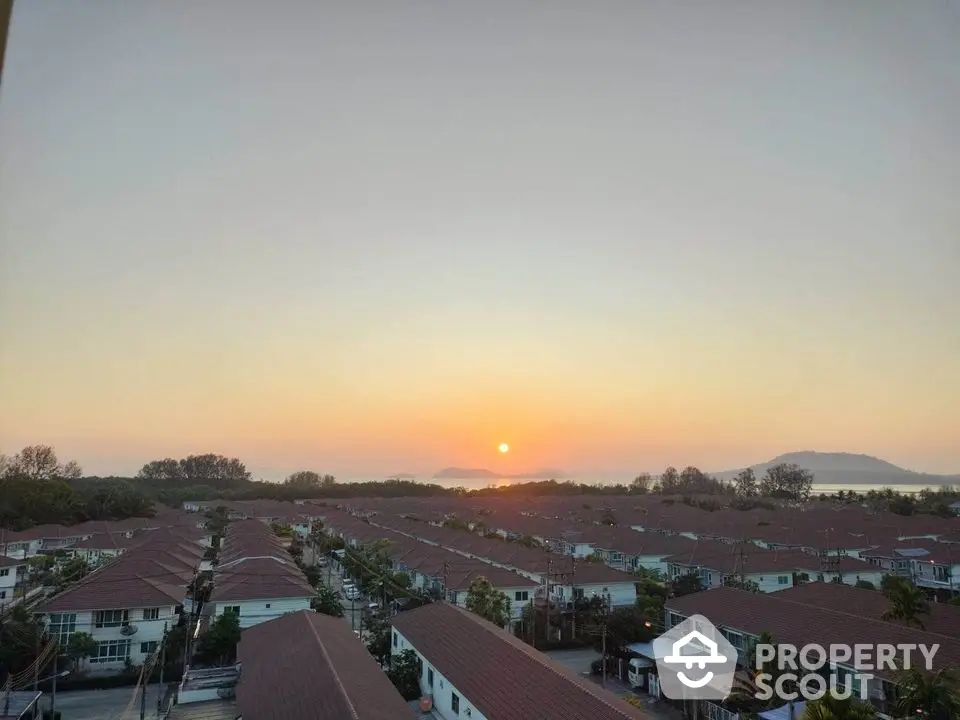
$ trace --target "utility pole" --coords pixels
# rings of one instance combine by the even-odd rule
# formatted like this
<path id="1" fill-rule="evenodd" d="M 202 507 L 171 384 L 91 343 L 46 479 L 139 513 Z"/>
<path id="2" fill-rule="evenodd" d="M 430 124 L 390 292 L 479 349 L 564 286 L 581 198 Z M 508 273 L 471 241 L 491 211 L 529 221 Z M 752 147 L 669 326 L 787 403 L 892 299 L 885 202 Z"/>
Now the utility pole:
<path id="1" fill-rule="evenodd" d="M 443 564 L 442 575 L 442 601 L 446 601 L 447 597 L 447 590 L 449 571 L 449 564 L 446 560 Z"/>
<path id="2" fill-rule="evenodd" d="M 53 663 L 53 671 L 50 706 L 51 719 L 55 717 L 56 690 L 57 685 L 58 663 L 58 658 L 60 653 L 59 644 L 54 654 Z"/>
<path id="3" fill-rule="evenodd" d="M 601 658 L 602 668 L 602 686 L 606 688 L 607 670 L 607 658 L 606 647 L 607 625 L 607 621 L 606 600 L 604 599 L 601 630 L 602 640 L 602 654 Z"/>
<path id="4" fill-rule="evenodd" d="M 573 607 L 572 620 L 572 638 L 576 640 L 576 628 L 577 606 L 577 599 L 575 583 L 576 566 L 577 566 L 576 558 L 575 555 L 572 559 L 571 584 L 572 602 Z"/>
<path id="5" fill-rule="evenodd" d="M 35 695 L 38 692 L 39 678 L 41 662 L 40 661 L 40 633 L 36 632 L 36 652 L 35 656 L 38 660 L 35 664 L 33 684 L 33 691 Z M 36 719 L 39 712 L 39 703 L 34 703 L 32 717 Z"/>
<path id="6" fill-rule="evenodd" d="M 166 662 L 166 650 L 167 624 L 165 621 L 161 645 L 160 667 L 159 682 L 159 686 L 157 700 L 157 707 L 158 717 L 162 710 L 162 706 L 164 695 L 164 683 L 163 679 L 165 662 Z"/>
<path id="7" fill-rule="evenodd" d="M 545 639 L 549 644 L 550 636 L 550 606 L 551 602 L 550 593 L 550 579 L 552 568 L 552 559 L 547 559 L 547 570 L 545 578 L 546 585 L 545 594 Z"/>
<path id="8" fill-rule="evenodd" d="M 149 678 L 145 675 L 141 678 L 142 682 L 140 697 L 140 720 L 145 720 L 146 710 L 146 698 L 148 682 Z"/>

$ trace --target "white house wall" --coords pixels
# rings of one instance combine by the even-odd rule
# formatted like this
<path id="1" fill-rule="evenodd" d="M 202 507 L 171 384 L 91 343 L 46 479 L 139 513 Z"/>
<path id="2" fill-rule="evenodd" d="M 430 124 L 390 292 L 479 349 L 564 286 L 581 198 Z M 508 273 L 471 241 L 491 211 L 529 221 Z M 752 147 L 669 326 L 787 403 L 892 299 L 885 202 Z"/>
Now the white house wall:
<path id="1" fill-rule="evenodd" d="M 176 606 L 170 606 L 156 608 L 157 620 L 143 620 L 144 608 L 105 608 L 105 610 L 125 609 L 128 613 L 128 624 L 136 627 L 136 632 L 131 635 L 123 635 L 122 626 L 104 627 L 96 627 L 95 621 L 96 611 L 53 613 L 61 615 L 77 615 L 73 631 L 89 633 L 97 643 L 118 640 L 130 640 L 129 659 L 135 665 L 143 664 L 149 656 L 149 652 L 144 653 L 141 645 L 150 642 L 159 643 L 163 638 L 165 623 L 169 630 L 178 624 L 180 616 L 175 613 Z M 87 669 L 93 672 L 117 672 L 125 668 L 125 657 L 113 662 L 87 662 Z M 50 615 L 44 615 L 44 623 L 49 625 Z"/>
<path id="2" fill-rule="evenodd" d="M 0 568 L 0 605 L 6 604 L 14 598 L 16 585 L 18 577 L 17 571 L 19 566 L 14 565 Z"/>
<path id="3" fill-rule="evenodd" d="M 236 601 L 216 601 L 215 616 L 220 617 L 227 608 L 239 606 L 240 610 L 239 619 L 241 628 L 247 628 L 279 617 L 287 613 L 310 609 L 311 598 L 290 598 Z"/>
<path id="4" fill-rule="evenodd" d="M 416 653 L 422 664 L 422 672 L 420 678 L 421 695 L 431 696 L 433 701 L 433 712 L 444 720 L 462 720 L 466 718 L 473 720 L 488 720 L 485 716 L 455 687 L 448 681 L 438 668 L 432 666 L 426 658 L 397 630 L 393 629 L 394 638 L 391 638 L 391 654 L 396 655 L 410 649 Z M 459 697 L 459 711 L 454 713 L 451 705 L 453 692 Z M 429 685 L 428 680 L 431 669 L 433 674 L 433 687 Z"/>

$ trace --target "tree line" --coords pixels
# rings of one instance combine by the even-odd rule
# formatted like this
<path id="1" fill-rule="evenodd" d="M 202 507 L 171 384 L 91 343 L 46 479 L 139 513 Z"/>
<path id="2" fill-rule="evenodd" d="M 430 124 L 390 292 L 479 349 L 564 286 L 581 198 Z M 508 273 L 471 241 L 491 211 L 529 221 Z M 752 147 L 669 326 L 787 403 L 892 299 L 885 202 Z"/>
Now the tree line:
<path id="1" fill-rule="evenodd" d="M 88 520 L 105 520 L 152 516 L 156 503 L 177 508 L 185 501 L 334 499 L 350 497 L 513 496 L 603 496 L 657 494 L 667 497 L 682 496 L 682 501 L 711 511 L 725 507 L 744 510 L 765 505 L 764 498 L 805 502 L 811 497 L 814 474 L 796 465 L 782 464 L 769 467 L 760 478 L 752 469 L 743 470 L 730 483 L 717 479 L 690 465 L 681 471 L 669 466 L 661 475 L 639 474 L 630 484 L 592 484 L 552 480 L 524 482 L 497 488 L 468 489 L 401 479 L 339 484 L 334 476 L 307 469 L 292 473 L 282 483 L 254 481 L 242 460 L 212 453 L 146 462 L 134 478 L 85 476 L 79 464 L 73 461 L 61 463 L 53 447 L 35 444 L 10 457 L 0 455 L 0 527 L 18 531 L 41 524 L 72 524 Z M 923 493 L 916 499 L 888 490 L 864 498 L 872 506 L 905 515 L 917 512 L 950 513 L 948 505 L 956 492 Z M 864 497 L 849 493 L 836 501 L 863 501 Z"/>

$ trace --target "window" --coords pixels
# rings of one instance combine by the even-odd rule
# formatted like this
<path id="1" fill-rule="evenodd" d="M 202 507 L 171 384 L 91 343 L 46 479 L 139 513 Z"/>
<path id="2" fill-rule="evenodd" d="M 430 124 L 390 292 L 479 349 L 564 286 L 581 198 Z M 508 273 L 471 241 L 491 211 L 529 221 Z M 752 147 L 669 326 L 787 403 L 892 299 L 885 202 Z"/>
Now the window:
<path id="1" fill-rule="evenodd" d="M 790 580 L 790 577 L 786 575 L 780 575 L 782 576 L 778 576 L 778 584 L 781 585 L 788 585 Z"/>
<path id="2" fill-rule="evenodd" d="M 523 602 L 528 601 L 529 597 L 529 591 L 515 591 L 515 601 L 519 602 Z"/>
<path id="3" fill-rule="evenodd" d="M 393 634 L 393 646 L 395 649 L 398 645 L 398 635 L 395 631 Z"/>
<path id="4" fill-rule="evenodd" d="M 428 668 L 427 673 L 427 679 L 428 685 L 432 688 L 434 684 L 434 672 L 432 668 Z"/>
<path id="5" fill-rule="evenodd" d="M 148 608 L 143 610 L 142 617 L 143 620 L 157 620 L 159 617 L 159 608 Z"/>
<path id="6" fill-rule="evenodd" d="M 226 606 L 224 609 L 224 613 L 230 612 L 239 617 L 240 615 L 240 608 L 239 604 L 234 606 Z"/>
<path id="7" fill-rule="evenodd" d="M 0 590 L 0 599 L 2 599 L 6 598 L 6 590 L 2 590 L 1 592 Z"/>
<path id="8" fill-rule="evenodd" d="M 131 641 L 127 639 L 125 640 L 119 640 L 107 641 L 98 643 L 97 648 L 87 662 L 94 663 L 102 663 L 123 662 L 129 657 L 129 653 Z"/>
<path id="9" fill-rule="evenodd" d="M 459 700 L 460 702 L 459 696 L 455 693 L 451 692 L 451 708 L 454 714 L 459 714 Z"/>
<path id="10" fill-rule="evenodd" d="M 49 632 L 52 637 L 57 639 L 61 648 L 65 648 L 69 640 L 70 635 L 76 631 L 76 613 L 51 613 L 49 616 Z"/>
<path id="11" fill-rule="evenodd" d="M 153 653 L 156 649 L 158 645 L 158 641 L 149 641 L 147 642 L 142 642 L 140 645 L 140 653 L 146 655 Z"/>
<path id="12" fill-rule="evenodd" d="M 423 674 L 423 661 L 421 657 L 417 655 L 417 671 L 418 683 L 420 678 L 422 678 Z"/>
<path id="13" fill-rule="evenodd" d="M 8 576 L 10 571 L 9 568 L 3 568 L 5 569 L 0 569 L 0 577 L 3 577 Z"/>
<path id="14" fill-rule="evenodd" d="M 271 607 L 271 603 L 266 603 L 265 606 L 266 609 L 270 609 Z"/>
<path id="15" fill-rule="evenodd" d="M 721 633 L 737 650 L 745 650 L 743 635 L 739 633 L 731 630 L 725 629 L 721 629 Z"/>
<path id="16" fill-rule="evenodd" d="M 104 610 L 95 612 L 95 625 L 97 628 L 110 627 L 116 627 L 127 624 L 129 619 L 129 613 L 125 610 Z"/>

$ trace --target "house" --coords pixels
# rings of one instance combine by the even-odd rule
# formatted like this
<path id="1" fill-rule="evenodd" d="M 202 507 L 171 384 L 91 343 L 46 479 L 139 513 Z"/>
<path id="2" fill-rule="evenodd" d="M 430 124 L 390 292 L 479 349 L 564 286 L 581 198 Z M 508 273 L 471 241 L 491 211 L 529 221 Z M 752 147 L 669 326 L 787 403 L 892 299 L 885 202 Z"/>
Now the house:
<path id="1" fill-rule="evenodd" d="M 78 541 L 68 549 L 72 556 L 81 558 L 92 566 L 97 566 L 118 556 L 128 549 L 139 544 L 141 538 L 123 533 L 100 533 Z"/>
<path id="2" fill-rule="evenodd" d="M 25 575 L 27 569 L 27 565 L 24 561 L 18 560 L 5 556 L 0 556 L 0 607 L 13 600 L 17 589 Z"/>
<path id="3" fill-rule="evenodd" d="M 36 611 L 41 615 L 49 633 L 65 647 L 74 632 L 88 632 L 97 643 L 97 648 L 87 660 L 90 670 L 97 672 L 119 672 L 129 662 L 140 665 L 156 650 L 166 629 L 178 625 L 189 586 L 199 571 L 202 551 L 199 547 L 170 543 L 168 538 L 158 536 L 143 541 L 140 545 L 86 576 L 39 606 Z"/>
<path id="4" fill-rule="evenodd" d="M 414 713 L 370 654 L 342 619 L 302 610 L 244 630 L 237 652 L 240 672 L 236 688 L 237 720 L 288 720 L 292 718 L 309 718 L 317 720 L 395 720 L 414 717 Z"/>
<path id="5" fill-rule="evenodd" d="M 431 699 L 433 714 L 443 720 L 497 720 L 509 718 L 589 718 L 593 720 L 638 720 L 650 716 L 598 685 L 574 674 L 518 639 L 474 614 L 445 603 L 432 603 L 394 616 L 392 620 L 393 629 L 391 654 L 395 656 L 408 650 L 413 651 L 419 660 L 421 693 Z"/>
<path id="6" fill-rule="evenodd" d="M 911 558 L 914 583 L 920 587 L 946 591 L 951 596 L 960 590 L 960 551 L 956 550 L 952 544 L 946 543 L 937 543 L 935 547 L 930 547 L 928 553 L 922 556 L 915 556 Z"/>
<path id="7" fill-rule="evenodd" d="M 715 541 L 699 540 L 691 550 L 666 558 L 669 579 L 676 579 L 682 576 L 695 575 L 700 579 L 701 586 L 705 588 L 719 587 L 732 580 L 756 583 L 761 592 L 774 592 L 791 587 L 794 583 L 793 575 L 797 562 L 810 558 L 816 563 L 816 559 L 797 550 L 779 551 L 768 551 L 748 543 L 732 545 Z"/>
<path id="8" fill-rule="evenodd" d="M 855 606 L 838 608 L 817 605 L 799 595 L 797 600 L 785 599 L 800 589 L 769 594 L 747 592 L 727 587 L 716 588 L 669 599 L 665 605 L 665 626 L 668 630 L 693 615 L 702 615 L 715 625 L 739 652 L 739 663 L 746 667 L 749 646 L 766 631 L 778 642 L 801 648 L 809 644 L 821 645 L 872 646 L 879 642 L 901 645 L 915 645 L 940 646 L 933 659 L 934 671 L 960 664 L 960 647 L 950 636 L 865 616 L 857 612 Z M 863 670 L 876 677 L 868 686 L 868 698 L 881 713 L 889 710 L 895 675 L 887 669 Z M 854 658 L 847 664 L 842 663 L 833 666 L 842 687 L 850 686 L 859 695 L 859 681 L 852 677 L 859 672 Z M 875 591 L 851 589 L 857 592 L 880 594 Z"/>
<path id="9" fill-rule="evenodd" d="M 798 557 L 795 567 L 796 572 L 814 581 L 851 585 L 855 585 L 859 582 L 867 582 L 879 589 L 885 573 L 873 564 L 863 560 L 843 554 L 834 556 L 827 555 L 819 557 L 806 554 Z"/>
<path id="10" fill-rule="evenodd" d="M 891 608 L 890 602 L 884 594 L 877 590 L 863 589 L 844 584 L 829 582 L 811 582 L 785 590 L 777 594 L 777 598 L 806 605 L 832 610 L 841 609 L 847 613 L 866 618 L 879 619 Z M 942 602 L 934 602 L 929 605 L 930 613 L 921 618 L 925 630 L 960 640 L 960 606 Z M 895 619 L 890 621 L 899 624 Z"/>
<path id="11" fill-rule="evenodd" d="M 246 628 L 274 619 L 288 612 L 309 609 L 316 592 L 269 526 L 256 520 L 239 520 L 228 525 L 220 552 L 220 561 L 214 573 L 213 589 L 204 612 L 208 615 L 219 616 L 228 610 L 238 615 L 241 627 Z"/>

